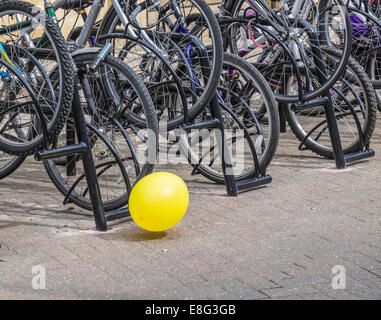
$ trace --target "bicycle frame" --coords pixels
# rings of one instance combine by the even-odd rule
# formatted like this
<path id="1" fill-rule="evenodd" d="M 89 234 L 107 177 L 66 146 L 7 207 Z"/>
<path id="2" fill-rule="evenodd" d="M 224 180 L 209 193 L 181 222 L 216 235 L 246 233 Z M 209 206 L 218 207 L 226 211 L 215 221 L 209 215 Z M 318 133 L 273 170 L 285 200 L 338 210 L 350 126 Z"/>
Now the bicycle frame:
<path id="1" fill-rule="evenodd" d="M 0 40 L 0 51 L 1 55 L 5 61 L 15 67 L 15 66 L 8 55 L 3 45 Z"/>
<path id="2" fill-rule="evenodd" d="M 104 5 L 104 0 L 94 0 L 90 11 L 86 19 L 86 21 L 79 35 L 76 45 L 79 47 L 85 46 L 91 34 L 93 26 L 96 22 L 101 10 Z M 128 18 L 118 0 L 112 0 L 112 5 L 124 27 L 126 28 L 129 35 L 137 38 L 138 36 L 130 24 Z M 163 53 L 155 44 L 147 34 L 144 30 L 140 32 L 144 40 L 153 47 L 160 52 Z M 57 0 L 52 6 L 55 11 L 64 8 L 67 0 Z M 135 13 L 138 14 L 139 10 Z M 134 19 L 134 17 L 131 18 Z"/>

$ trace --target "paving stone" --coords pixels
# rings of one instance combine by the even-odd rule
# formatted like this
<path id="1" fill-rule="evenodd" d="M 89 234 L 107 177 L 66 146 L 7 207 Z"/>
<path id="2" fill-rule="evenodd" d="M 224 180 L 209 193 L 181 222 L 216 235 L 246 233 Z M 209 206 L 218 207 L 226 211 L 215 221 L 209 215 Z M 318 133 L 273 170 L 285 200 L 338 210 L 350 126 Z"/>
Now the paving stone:
<path id="1" fill-rule="evenodd" d="M 238 281 L 234 279 L 222 279 L 217 281 L 213 281 L 213 283 L 217 284 L 224 290 L 233 294 L 238 298 L 241 300 L 248 300 L 266 298 L 266 296 L 262 293 Z"/>
<path id="2" fill-rule="evenodd" d="M 278 288 L 264 289 L 260 290 L 260 292 L 272 298 L 277 298 L 291 296 L 302 296 L 306 294 L 318 293 L 319 291 L 315 288 L 311 286 L 307 285 L 305 285 L 301 287 L 283 288 Z"/>

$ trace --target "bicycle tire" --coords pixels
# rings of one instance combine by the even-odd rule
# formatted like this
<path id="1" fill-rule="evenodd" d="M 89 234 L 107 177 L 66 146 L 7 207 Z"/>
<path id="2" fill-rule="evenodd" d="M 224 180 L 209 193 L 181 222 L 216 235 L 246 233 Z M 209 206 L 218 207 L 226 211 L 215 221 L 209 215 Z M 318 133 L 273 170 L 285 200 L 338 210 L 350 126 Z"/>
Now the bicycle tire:
<path id="1" fill-rule="evenodd" d="M 306 57 L 308 62 L 302 61 L 306 70 L 306 74 L 310 74 L 311 78 L 316 81 L 307 88 L 303 88 L 301 96 L 297 95 L 287 95 L 277 92 L 276 97 L 278 101 L 288 103 L 298 102 L 299 100 L 308 101 L 326 93 L 329 89 L 337 80 L 345 70 L 346 65 L 350 55 L 352 43 L 351 25 L 348 13 L 342 5 L 342 0 L 334 0 L 341 5 L 342 11 L 343 24 L 345 25 L 344 32 L 345 39 L 342 50 L 342 54 L 340 60 L 335 66 L 334 71 L 323 81 L 314 79 L 314 75 L 318 67 L 314 57 L 317 51 L 321 51 L 322 59 L 316 58 L 323 65 L 325 53 L 321 46 L 313 44 L 306 21 L 295 19 L 289 19 L 285 20 L 290 30 L 295 29 L 300 29 L 304 33 L 299 32 L 296 39 L 302 39 L 302 33 L 307 38 L 302 40 L 311 46 L 299 54 Z M 318 11 L 326 14 L 318 14 L 317 29 L 314 34 L 318 37 L 319 42 L 328 42 L 327 38 L 323 36 L 328 33 L 323 28 L 327 26 L 321 22 L 328 17 L 331 7 L 330 0 L 321 0 L 318 4 Z M 286 52 L 283 47 L 287 45 L 280 38 L 273 43 L 281 46 L 285 61 L 283 66 L 279 67 L 289 66 L 291 73 L 294 68 L 291 64 L 294 57 L 292 52 Z M 238 0 L 234 5 L 230 14 L 234 18 L 239 17 L 242 5 L 244 5 L 247 0 Z M 240 53 L 236 44 L 236 37 L 233 35 L 238 33 L 233 31 L 235 27 L 231 29 L 231 34 L 229 44 L 231 51 L 236 54 Z M 299 43 L 299 40 L 293 40 L 299 47 L 303 47 L 303 43 Z M 275 68 L 270 63 L 268 69 Z M 309 63 L 314 68 L 309 71 Z M 266 36 L 272 36 L 269 32 Z M 309 27 L 313 27 L 311 23 Z"/>
<path id="2" fill-rule="evenodd" d="M 151 98 L 146 88 L 135 72 L 120 60 L 112 56 L 107 56 L 102 64 L 109 65 L 118 70 L 125 75 L 141 102 L 144 109 L 144 113 L 146 117 L 146 128 L 155 133 L 155 141 L 151 141 L 148 143 L 156 143 L 158 132 L 158 123 Z M 54 160 L 48 160 L 43 162 L 49 177 L 58 190 L 73 203 L 82 208 L 91 212 L 92 208 L 90 199 L 76 192 L 75 190 L 68 196 L 71 185 L 69 185 L 61 174 Z M 122 195 L 114 199 L 107 201 L 103 201 L 104 209 L 107 211 L 115 210 L 128 205 L 129 193 L 127 192 Z M 98 53 L 86 53 L 73 57 L 77 67 L 88 64 L 90 65 L 95 61 L 98 56 Z M 147 174 L 151 173 L 154 167 L 154 163 L 144 163 L 143 168 L 140 168 L 140 173 L 135 182 L 135 183 Z M 94 131 L 91 126 L 89 130 Z"/>
<path id="3" fill-rule="evenodd" d="M 224 70 L 234 70 L 244 78 L 249 79 L 255 88 L 266 106 L 265 109 L 267 113 L 267 119 L 269 127 L 269 136 L 266 140 L 266 148 L 259 158 L 259 167 L 251 166 L 239 173 L 235 172 L 235 180 L 240 181 L 253 177 L 256 171 L 263 173 L 270 164 L 275 154 L 278 144 L 280 131 L 279 116 L 277 105 L 270 87 L 258 70 L 249 63 L 236 55 L 225 53 L 224 56 Z M 224 183 L 224 177 L 221 171 L 219 172 L 203 163 L 199 163 L 199 158 L 191 153 L 188 159 L 194 168 L 197 163 L 197 171 L 210 180 L 220 184 Z M 179 144 L 185 153 L 189 155 L 188 150 L 192 147 L 187 144 L 185 139 L 182 139 L 182 144 Z M 233 105 L 232 110 L 225 113 L 227 116 L 227 113 L 235 112 Z M 232 118 L 236 118 L 236 115 L 231 114 Z M 260 113 L 263 108 L 258 108 Z M 237 124 L 238 119 L 234 120 Z M 249 139 L 246 135 L 245 140 Z M 244 124 L 247 126 L 244 121 L 241 125 Z"/>
<path id="4" fill-rule="evenodd" d="M 364 104 L 367 109 L 366 115 L 362 129 L 364 134 L 364 144 L 367 145 L 369 143 L 375 127 L 377 114 L 377 103 L 375 91 L 369 78 L 364 69 L 357 61 L 352 58 L 349 58 L 347 68 L 357 77 L 358 85 L 360 85 L 362 90 L 359 94 L 364 96 Z M 302 124 L 298 120 L 295 113 L 292 111 L 290 106 L 286 108 L 286 117 L 292 131 L 299 140 L 304 142 L 305 147 L 306 147 L 313 152 L 324 157 L 332 159 L 333 157 L 333 151 L 331 146 L 323 145 L 317 142 L 312 137 L 306 138 L 308 130 L 304 129 Z M 355 152 L 360 151 L 361 143 L 359 136 L 354 142 L 350 142 L 347 146 L 343 145 L 343 150 L 344 154 L 349 154 Z M 341 54 L 341 50 L 331 47 L 324 49 L 334 57 L 338 58 Z M 301 115 L 306 116 L 306 111 L 302 110 Z M 339 133 L 340 131 L 340 125 L 339 127 Z"/>
<path id="5" fill-rule="evenodd" d="M 8 162 L 0 165 L 0 180 L 6 178 L 19 168 L 24 161 L 25 161 L 26 157 L 15 156 L 7 155 L 13 158 Z M 0 152 L 0 156 L 2 153 L 4 152 Z M 1 159 L 0 162 L 1 164 Z"/>
<path id="6" fill-rule="evenodd" d="M 73 97 L 74 83 L 74 70 L 71 57 L 64 39 L 58 26 L 47 14 L 43 15 L 44 30 L 53 48 L 59 68 L 60 78 L 60 91 L 57 99 L 58 103 L 53 115 L 48 126 L 49 139 L 53 140 L 58 136 L 70 112 Z M 40 134 L 28 144 L 16 144 L 5 141 L 0 135 L 0 148 L 10 154 L 20 156 L 26 156 L 34 153 L 43 147 L 44 141 L 42 134 Z M 37 7 L 25 2 L 16 0 L 5 0 L 0 2 L 0 14 L 14 14 L 18 13 L 31 17 L 35 17 L 42 12 Z"/>

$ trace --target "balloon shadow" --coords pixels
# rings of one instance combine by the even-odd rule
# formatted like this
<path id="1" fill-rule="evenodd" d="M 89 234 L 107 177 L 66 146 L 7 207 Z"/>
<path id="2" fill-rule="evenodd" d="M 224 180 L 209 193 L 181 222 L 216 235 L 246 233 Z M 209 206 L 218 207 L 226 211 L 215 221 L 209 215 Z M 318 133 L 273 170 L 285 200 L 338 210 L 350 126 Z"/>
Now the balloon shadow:
<path id="1" fill-rule="evenodd" d="M 100 235 L 103 239 L 114 240 L 119 240 L 131 242 L 152 241 L 162 239 L 166 237 L 167 236 L 167 232 L 166 231 L 160 232 L 151 232 L 141 229 L 136 228 L 132 229 L 133 228 L 128 228 L 128 230 L 117 230 L 116 232 L 112 232 L 105 234 Z"/>
<path id="2" fill-rule="evenodd" d="M 158 232 L 151 232 L 143 230 L 129 230 L 125 235 L 125 239 L 129 240 L 130 241 L 149 241 L 161 239 L 167 236 L 167 232 L 166 231 Z"/>

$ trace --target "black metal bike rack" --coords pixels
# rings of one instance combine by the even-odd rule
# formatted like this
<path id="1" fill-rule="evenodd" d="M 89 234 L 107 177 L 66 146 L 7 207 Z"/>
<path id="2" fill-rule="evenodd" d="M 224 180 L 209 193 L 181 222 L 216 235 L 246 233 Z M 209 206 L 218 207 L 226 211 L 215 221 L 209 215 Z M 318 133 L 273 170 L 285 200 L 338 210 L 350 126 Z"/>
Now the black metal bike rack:
<path id="1" fill-rule="evenodd" d="M 78 143 L 50 150 L 43 150 L 35 153 L 35 159 L 38 161 L 80 155 L 82 160 L 90 197 L 96 228 L 99 231 L 107 231 L 107 222 L 129 217 L 129 213 L 128 208 L 124 208 L 117 210 L 106 212 L 104 208 L 97 175 L 93 157 L 91 150 L 91 143 L 88 135 L 88 131 L 83 109 L 80 100 L 78 88 L 78 83 L 76 83 L 72 108 L 72 114 L 75 126 L 75 131 L 78 138 Z"/>
<path id="2" fill-rule="evenodd" d="M 370 149 L 369 143 L 365 143 L 364 134 L 357 115 L 350 103 L 347 104 L 350 111 L 355 120 L 360 139 L 359 151 L 349 154 L 344 154 L 339 131 L 330 89 L 329 89 L 320 97 L 309 101 L 292 103 L 290 108 L 294 111 L 301 111 L 312 107 L 323 106 L 326 120 L 313 128 L 300 143 L 299 150 L 303 150 L 306 141 L 319 126 L 326 123 L 329 131 L 333 152 L 333 156 L 337 169 L 345 169 L 347 164 L 353 162 L 373 157 L 375 154 L 374 150 Z M 319 46 L 319 42 L 317 34 L 309 23 L 303 21 L 303 26 L 308 32 L 312 43 L 314 40 L 317 44 L 313 46 L 315 63 L 317 70 L 317 77 L 320 83 L 327 81 L 327 73 Z M 286 132 L 286 119 L 284 115 L 285 108 L 287 108 L 289 104 L 279 101 L 279 108 L 281 124 L 281 132 Z M 379 84 L 378 81 L 372 81 L 376 89 Z"/>
<path id="3" fill-rule="evenodd" d="M 188 119 L 187 110 L 184 110 L 185 125 L 181 126 L 182 130 L 189 131 L 193 129 L 214 128 L 218 129 L 220 133 L 217 137 L 217 143 L 221 160 L 222 169 L 226 188 L 228 196 L 232 196 L 236 197 L 241 192 L 247 191 L 268 184 L 272 182 L 272 177 L 264 172 L 260 172 L 258 159 L 255 148 L 252 147 L 254 158 L 255 172 L 253 177 L 238 181 L 236 180 L 230 155 L 224 129 L 222 112 L 217 93 L 216 93 L 209 104 L 211 118 L 212 119 L 193 124 L 188 124 Z M 203 57 L 200 60 L 205 79 L 209 76 L 208 71 L 210 68 L 210 62 L 208 58 L 208 51 L 205 45 L 197 38 L 188 34 L 175 34 L 172 36 L 178 39 L 182 38 L 186 38 L 194 47 L 197 52 L 199 57 Z M 194 171 L 197 171 L 197 165 Z"/>
<path id="4" fill-rule="evenodd" d="M 231 159 L 228 148 L 223 121 L 221 108 L 218 102 L 217 96 L 215 96 L 210 103 L 209 107 L 212 119 L 193 124 L 181 126 L 181 130 L 190 131 L 196 129 L 200 130 L 205 128 L 210 129 L 217 128 L 220 133 L 217 137 L 217 144 L 221 158 L 222 171 L 223 171 L 227 195 L 235 197 L 241 192 L 247 191 L 268 184 L 272 182 L 272 178 L 264 172 L 259 172 L 259 166 L 256 154 L 254 154 L 254 161 L 257 169 L 254 175 L 254 177 L 239 181 L 236 180 Z M 194 172 L 197 171 L 197 164 L 194 170 Z"/>
<path id="5" fill-rule="evenodd" d="M 364 134 L 357 115 L 349 102 L 348 106 L 355 120 L 361 143 L 358 151 L 350 154 L 344 154 L 343 150 L 334 107 L 330 90 L 328 89 L 322 97 L 303 103 L 295 103 L 291 105 L 291 108 L 302 110 L 314 106 L 323 105 L 332 146 L 334 159 L 337 169 L 345 169 L 346 164 L 356 161 L 373 157 L 375 154 L 374 150 L 370 149 L 369 144 L 364 142 Z M 313 47 L 315 63 L 318 71 L 317 76 L 320 83 L 327 81 L 327 73 L 326 68 L 323 62 L 324 60 L 320 49 L 318 36 L 311 25 L 303 20 L 302 26 L 306 28 L 311 38 L 311 42 L 315 41 L 317 45 Z"/>

